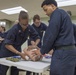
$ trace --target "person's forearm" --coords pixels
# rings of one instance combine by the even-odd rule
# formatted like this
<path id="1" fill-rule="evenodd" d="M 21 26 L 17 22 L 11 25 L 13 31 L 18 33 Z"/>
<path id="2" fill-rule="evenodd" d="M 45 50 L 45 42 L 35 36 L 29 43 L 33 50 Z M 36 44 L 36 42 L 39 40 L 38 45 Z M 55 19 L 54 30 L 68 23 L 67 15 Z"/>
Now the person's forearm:
<path id="1" fill-rule="evenodd" d="M 40 39 L 37 39 L 35 42 L 36 45 L 38 45 L 40 41 Z"/>
<path id="2" fill-rule="evenodd" d="M 35 42 L 33 41 L 31 41 L 31 45 L 35 45 Z"/>
<path id="3" fill-rule="evenodd" d="M 53 49 L 51 50 L 50 50 L 49 54 L 52 55 L 54 51 Z"/>
<path id="4" fill-rule="evenodd" d="M 20 52 L 13 47 L 12 45 L 5 45 L 6 48 L 12 52 L 16 54 L 21 55 L 21 52 Z"/>

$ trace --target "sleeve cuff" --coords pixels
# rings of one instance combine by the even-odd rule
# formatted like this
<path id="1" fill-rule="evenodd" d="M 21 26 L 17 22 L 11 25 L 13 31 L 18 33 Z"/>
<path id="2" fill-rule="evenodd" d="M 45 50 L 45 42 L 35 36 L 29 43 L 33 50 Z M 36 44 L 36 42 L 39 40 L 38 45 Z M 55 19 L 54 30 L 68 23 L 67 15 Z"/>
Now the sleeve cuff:
<path id="1" fill-rule="evenodd" d="M 4 42 L 5 46 L 7 44 L 12 45 L 14 43 L 9 40 L 5 40 Z"/>
<path id="2" fill-rule="evenodd" d="M 41 48 L 40 52 L 43 56 L 45 54 L 42 50 Z"/>

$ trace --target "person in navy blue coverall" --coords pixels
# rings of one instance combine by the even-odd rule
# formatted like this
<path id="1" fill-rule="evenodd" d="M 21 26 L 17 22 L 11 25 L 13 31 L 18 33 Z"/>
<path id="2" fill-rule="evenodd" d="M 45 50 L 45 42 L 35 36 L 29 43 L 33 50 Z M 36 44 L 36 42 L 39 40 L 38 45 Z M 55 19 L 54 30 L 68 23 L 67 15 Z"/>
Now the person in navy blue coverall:
<path id="1" fill-rule="evenodd" d="M 37 31 L 39 36 L 40 36 L 40 41 L 38 45 L 34 42 L 36 41 L 32 41 L 33 38 L 33 40 L 35 39 L 30 36 L 29 37 L 28 41 L 28 45 L 32 45 L 31 44 L 38 46 L 40 49 L 42 44 L 42 39 L 44 31 L 46 31 L 47 27 L 48 26 L 40 21 L 40 17 L 37 13 L 35 16 L 34 14 L 33 20 L 33 24 L 32 25 L 36 31 Z M 30 75 L 31 72 L 29 72 L 27 71 L 26 75 L 30 74 L 28 75 Z M 33 75 L 35 75 L 34 72 Z"/>
<path id="2" fill-rule="evenodd" d="M 3 39 L 1 40 L 0 41 L 0 49 L 1 51 L 1 46 L 4 39 L 3 35 L 3 31 L 2 33 L 3 29 L 1 25 L 0 27 L 0 39 Z"/>
<path id="3" fill-rule="evenodd" d="M 24 60 L 25 58 L 25 54 L 21 52 L 21 46 L 27 39 L 30 34 L 35 38 L 35 41 L 36 39 L 38 43 L 40 40 L 40 36 L 39 38 L 38 34 L 32 26 L 28 25 L 28 15 L 25 11 L 21 11 L 19 15 L 19 23 L 15 25 L 7 32 L 6 37 L 3 43 L 2 44 L 0 52 L 0 58 L 14 56 L 20 55 Z M 2 65 L 0 65 L 0 75 L 6 75 L 6 73 L 9 67 Z M 15 67 L 10 68 L 13 69 L 10 71 L 12 71 L 11 75 L 19 75 L 19 70 Z M 34 52 L 28 51 L 27 54 L 28 56 L 32 56 L 29 54 Z"/>
<path id="4" fill-rule="evenodd" d="M 63 10 L 58 8 L 57 6 L 57 2 L 54 0 L 44 0 L 42 4 L 41 5 L 41 6 L 46 14 L 47 15 L 50 17 L 49 25 L 45 33 L 43 41 L 43 44 L 40 50 L 36 51 L 36 54 L 41 55 L 43 55 L 47 53 L 52 49 L 54 49 L 54 50 L 51 62 L 50 71 L 50 75 L 74 75 L 74 73 L 76 65 L 76 52 L 75 41 L 74 37 L 73 26 L 69 15 Z"/>
<path id="5" fill-rule="evenodd" d="M 36 31 L 37 31 L 39 36 L 40 36 L 40 43 L 37 45 L 40 49 L 41 47 L 43 34 L 45 30 L 46 32 L 47 27 L 48 26 L 40 21 L 40 16 L 36 14 L 35 16 L 34 14 L 33 20 L 33 24 L 32 25 Z M 35 43 L 31 41 L 32 37 L 30 36 L 29 38 L 28 45 L 31 45 L 30 40 L 33 44 Z"/>
<path id="6" fill-rule="evenodd" d="M 0 25 L 0 38 L 2 38 L 2 27 Z M 1 48 L 1 43 L 2 41 L 0 39 L 0 50 Z"/>

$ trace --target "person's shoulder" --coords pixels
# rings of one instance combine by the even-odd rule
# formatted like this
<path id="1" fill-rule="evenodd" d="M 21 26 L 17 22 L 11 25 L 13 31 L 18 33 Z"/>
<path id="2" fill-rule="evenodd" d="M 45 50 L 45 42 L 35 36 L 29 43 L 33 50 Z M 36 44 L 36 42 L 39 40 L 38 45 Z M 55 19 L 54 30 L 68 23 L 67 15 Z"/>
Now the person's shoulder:
<path id="1" fill-rule="evenodd" d="M 27 30 L 33 29 L 32 28 L 33 26 L 29 24 L 27 28 Z"/>
<path id="2" fill-rule="evenodd" d="M 69 17 L 69 16 L 65 10 L 58 8 L 55 10 L 55 14 L 59 16 L 59 15 L 63 17 L 61 18 L 64 18 Z"/>
<path id="3" fill-rule="evenodd" d="M 61 15 L 59 16 L 61 16 L 62 12 L 62 9 L 56 8 L 50 16 L 50 20 L 53 16 L 57 18 L 57 16 Z"/>
<path id="4" fill-rule="evenodd" d="M 55 9 L 58 11 L 56 12 L 65 12 L 65 10 L 59 8 Z"/>
<path id="5" fill-rule="evenodd" d="M 14 25 L 7 31 L 7 33 L 11 32 L 15 32 L 19 30 L 19 28 L 18 24 Z"/>
<path id="6" fill-rule="evenodd" d="M 12 29 L 13 28 L 17 29 L 19 26 L 19 24 L 17 24 L 13 25 Z"/>
<path id="7" fill-rule="evenodd" d="M 16 25 L 13 25 L 11 29 L 15 29 L 13 30 L 17 29 L 16 30 L 19 28 L 19 24 L 14 24 Z"/>
<path id="8" fill-rule="evenodd" d="M 47 25 L 45 23 L 41 22 L 41 27 L 47 27 Z"/>
<path id="9" fill-rule="evenodd" d="M 62 14 L 63 15 L 68 15 L 66 11 L 62 9 L 58 8 L 58 12 Z"/>
<path id="10" fill-rule="evenodd" d="M 63 9 L 57 8 L 58 11 L 65 11 Z"/>

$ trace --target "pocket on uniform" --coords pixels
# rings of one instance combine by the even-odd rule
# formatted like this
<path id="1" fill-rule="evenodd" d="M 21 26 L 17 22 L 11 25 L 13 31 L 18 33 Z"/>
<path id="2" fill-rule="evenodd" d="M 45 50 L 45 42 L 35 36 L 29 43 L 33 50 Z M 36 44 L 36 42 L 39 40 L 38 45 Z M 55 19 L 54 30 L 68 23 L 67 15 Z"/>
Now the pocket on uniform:
<path id="1" fill-rule="evenodd" d="M 63 54 L 64 50 L 55 50 L 54 54 L 52 55 L 56 58 L 59 59 L 63 58 L 63 56 L 64 52 Z"/>

